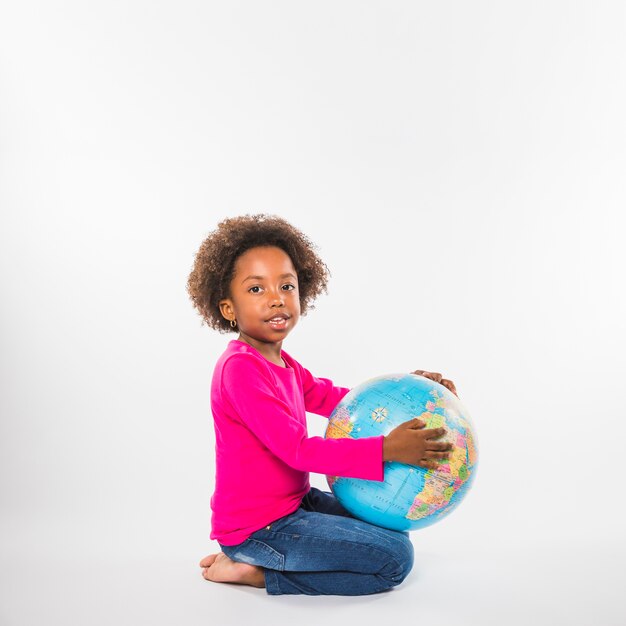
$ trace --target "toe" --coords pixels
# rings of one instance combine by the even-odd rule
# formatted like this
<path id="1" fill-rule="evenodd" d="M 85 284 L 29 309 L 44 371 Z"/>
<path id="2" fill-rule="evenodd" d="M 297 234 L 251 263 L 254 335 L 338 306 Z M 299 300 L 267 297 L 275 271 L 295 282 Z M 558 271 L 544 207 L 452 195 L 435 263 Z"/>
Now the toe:
<path id="1" fill-rule="evenodd" d="M 199 563 L 200 567 L 208 567 L 212 565 L 217 557 L 219 553 L 215 554 L 212 554 L 205 557 Z"/>

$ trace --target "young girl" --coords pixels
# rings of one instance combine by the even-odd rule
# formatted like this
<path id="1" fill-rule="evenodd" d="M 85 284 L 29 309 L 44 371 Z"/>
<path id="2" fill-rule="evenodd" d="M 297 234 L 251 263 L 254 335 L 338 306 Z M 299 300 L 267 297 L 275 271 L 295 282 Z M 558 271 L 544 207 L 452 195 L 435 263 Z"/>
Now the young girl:
<path id="1" fill-rule="evenodd" d="M 377 593 L 401 584 L 413 566 L 413 548 L 408 533 L 385 529 L 355 518 L 328 492 L 309 486 L 309 472 L 383 481 L 385 461 L 396 461 L 433 469 L 438 459 L 447 458 L 451 444 L 434 441 L 445 433 L 444 428 L 426 429 L 419 418 L 402 424 L 383 437 L 330 439 L 307 436 L 306 410 L 328 418 L 349 388 L 335 386 L 329 378 L 316 377 L 283 349 L 283 342 L 322 290 L 326 291 L 328 271 L 308 237 L 280 217 L 261 214 L 224 219 L 200 246 L 187 285 L 192 302 L 208 325 L 220 332 L 238 332 L 217 361 L 211 383 L 211 404 L 216 440 L 216 485 L 211 501 L 211 539 L 218 542 L 222 550 L 199 561 L 205 579 L 215 582 L 230 582 L 265 588 L 268 594 L 357 595 Z M 437 373 L 414 371 L 440 382 L 456 393 L 454 384 Z"/>

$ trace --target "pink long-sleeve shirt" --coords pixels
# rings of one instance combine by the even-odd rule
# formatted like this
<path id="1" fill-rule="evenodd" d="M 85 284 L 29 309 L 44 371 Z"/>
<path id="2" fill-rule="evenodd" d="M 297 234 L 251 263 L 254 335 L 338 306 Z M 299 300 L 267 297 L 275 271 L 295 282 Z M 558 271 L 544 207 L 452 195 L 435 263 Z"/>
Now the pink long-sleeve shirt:
<path id="1" fill-rule="evenodd" d="M 216 476 L 214 493 L 211 498 L 211 538 L 223 545 L 238 545 L 257 530 L 295 511 L 310 488 L 309 472 L 382 481 L 384 477 L 383 437 L 329 439 L 308 436 L 305 410 L 328 418 L 341 399 L 349 392 L 349 388 L 335 386 L 331 380 L 314 376 L 283 349 L 281 355 L 287 367 L 280 366 L 268 360 L 255 348 L 241 340 L 231 340 L 216 363 L 211 384 L 211 407 L 214 423 L 216 443 Z"/>

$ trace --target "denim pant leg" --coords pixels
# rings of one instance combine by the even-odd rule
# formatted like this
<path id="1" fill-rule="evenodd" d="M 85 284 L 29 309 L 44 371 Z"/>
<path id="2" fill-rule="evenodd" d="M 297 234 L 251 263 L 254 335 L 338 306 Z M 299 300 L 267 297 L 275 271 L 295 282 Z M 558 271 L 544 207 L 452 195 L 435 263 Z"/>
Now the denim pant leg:
<path id="1" fill-rule="evenodd" d="M 221 546 L 223 551 L 233 560 L 260 566 L 264 569 L 266 592 L 271 595 L 288 594 L 327 595 L 364 595 L 388 590 L 402 582 L 413 567 L 413 548 L 408 532 L 385 529 L 353 517 L 336 499 L 333 494 L 313 487 L 304 497 L 299 508 L 294 512 L 257 531 L 242 543 L 235 546 Z"/>

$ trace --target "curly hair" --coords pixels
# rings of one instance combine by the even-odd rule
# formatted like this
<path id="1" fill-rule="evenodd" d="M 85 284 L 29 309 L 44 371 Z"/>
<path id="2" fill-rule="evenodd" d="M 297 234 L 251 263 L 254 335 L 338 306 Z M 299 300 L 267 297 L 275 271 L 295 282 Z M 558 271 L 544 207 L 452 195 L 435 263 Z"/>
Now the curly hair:
<path id="1" fill-rule="evenodd" d="M 301 315 L 305 315 L 307 310 L 316 308 L 311 304 L 322 291 L 328 293 L 327 286 L 330 271 L 314 250 L 318 247 L 299 230 L 281 217 L 262 213 L 254 215 L 249 214 L 225 219 L 218 223 L 217 229 L 211 232 L 201 244 L 195 258 L 192 270 L 187 280 L 187 290 L 194 306 L 208 326 L 222 333 L 237 332 L 221 314 L 219 302 L 230 297 L 230 284 L 234 275 L 235 263 L 238 257 L 251 248 L 259 246 L 277 246 L 289 255 L 298 276 Z"/>

